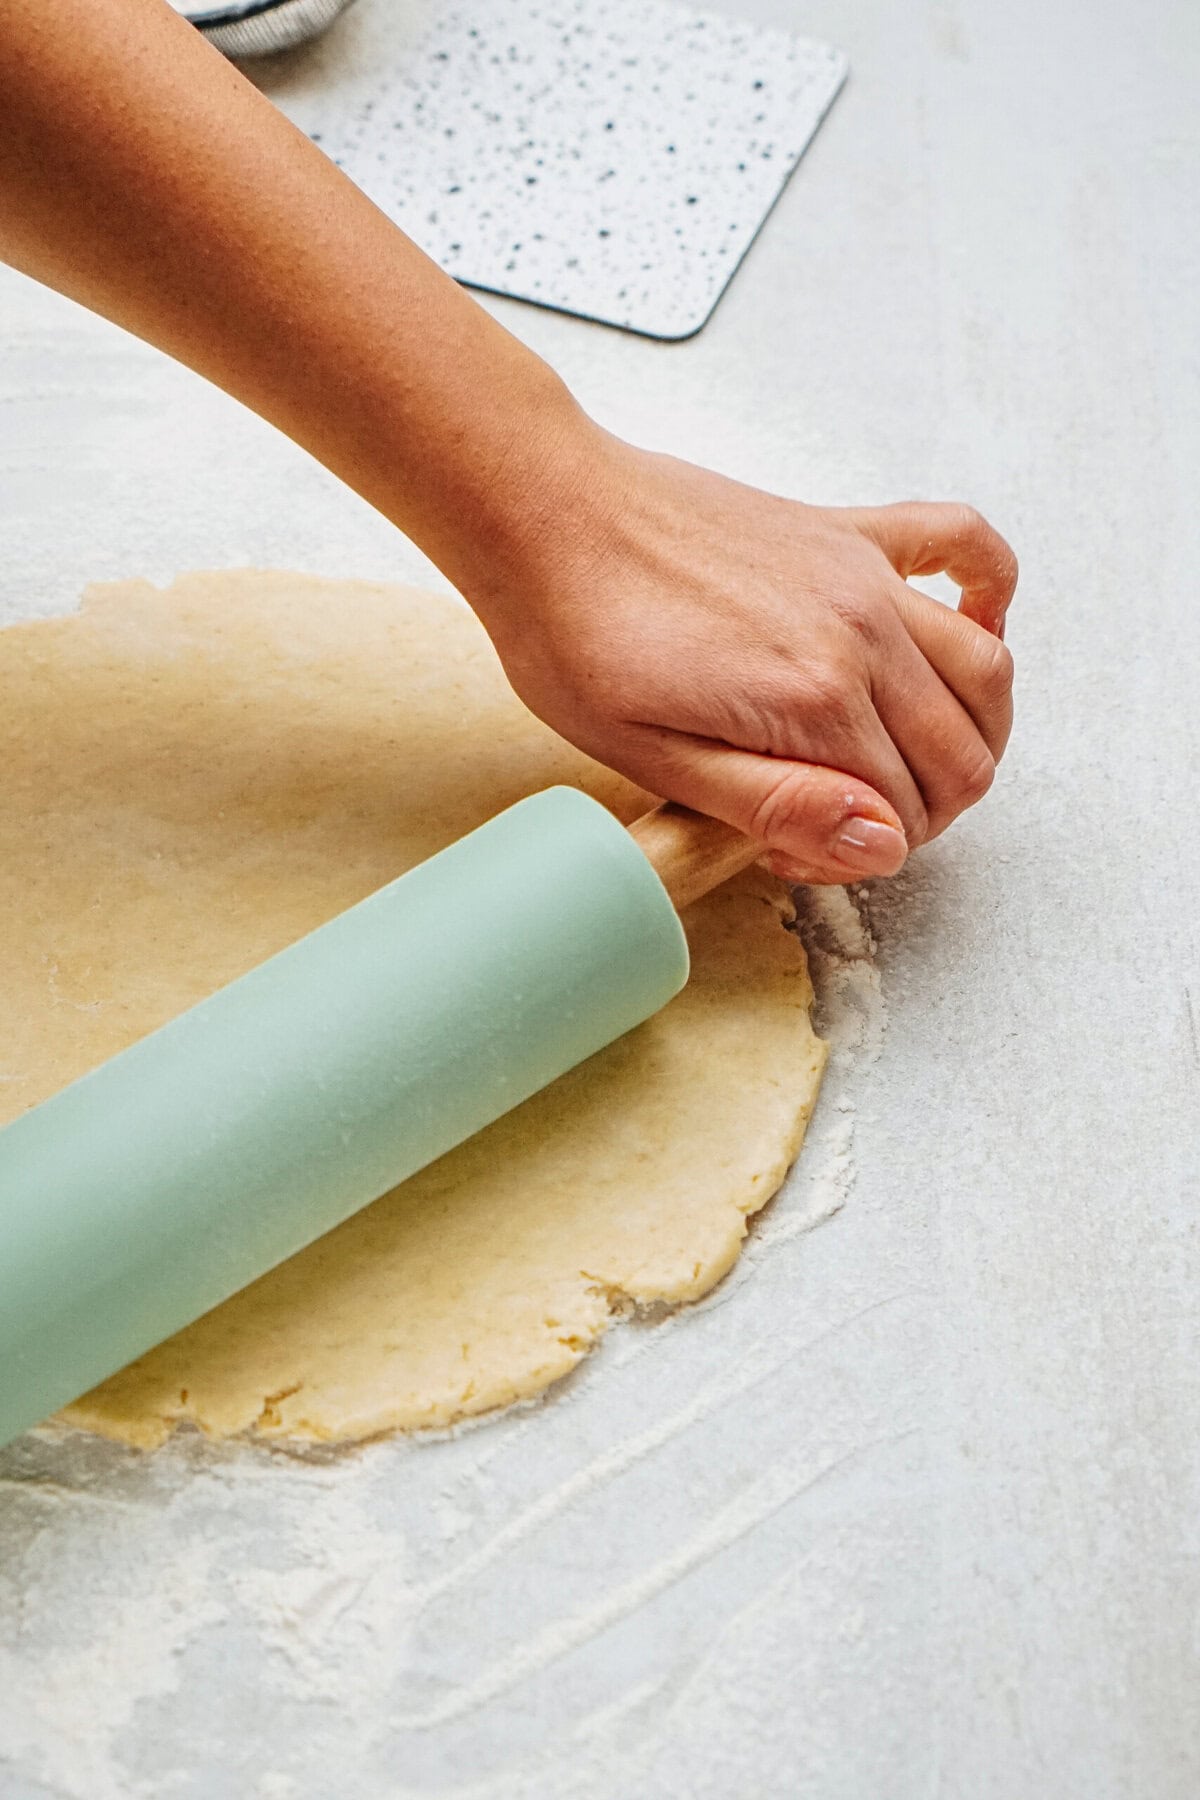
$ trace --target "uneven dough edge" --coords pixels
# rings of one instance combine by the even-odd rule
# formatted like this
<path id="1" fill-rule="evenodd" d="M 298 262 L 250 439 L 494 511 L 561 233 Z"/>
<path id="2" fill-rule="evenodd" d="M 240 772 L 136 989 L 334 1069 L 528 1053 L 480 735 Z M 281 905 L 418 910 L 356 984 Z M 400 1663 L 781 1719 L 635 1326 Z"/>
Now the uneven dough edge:
<path id="1" fill-rule="evenodd" d="M 19 899 L 27 822 L 43 816 L 48 792 L 63 817 L 54 853 L 75 900 L 51 934 L 7 965 L 45 1051 L 28 1103 L 522 793 L 563 779 L 592 791 L 624 819 L 645 805 L 645 796 L 541 727 L 511 694 L 480 626 L 453 597 L 370 583 L 250 571 L 185 577 L 161 592 L 143 581 L 89 588 L 83 611 L 0 632 L 0 695 L 14 697 L 13 744 L 30 747 L 9 796 L 0 796 L 0 852 L 13 855 L 9 886 Z M 736 1262 L 749 1220 L 775 1194 L 803 1142 L 826 1047 L 814 1036 L 807 966 L 785 888 L 758 870 L 691 909 L 689 928 L 703 940 L 695 978 L 681 1000 L 485 1134 L 100 1386 L 59 1419 L 133 1444 L 154 1446 L 181 1426 L 264 1439 L 349 1443 L 401 1429 L 435 1428 L 529 1399 L 576 1367 L 628 1307 L 684 1304 L 706 1294 Z M 421 1300 L 421 1269 L 373 1252 L 411 1241 L 436 1283 L 462 1282 L 464 1375 L 386 1328 L 386 1304 Z M 513 1265 L 499 1288 L 473 1241 L 504 1245 L 516 1225 L 527 1261 Z M 141 947 L 161 894 L 168 903 L 165 961 L 144 971 Z M 504 1171 L 529 1170 L 534 1199 L 505 1187 Z M 318 1301 L 316 1357 L 296 1328 Z M 121 836 L 111 845 L 89 828 L 112 816 Z M 428 770 L 449 771 L 422 811 Z M 430 1332 L 448 1339 L 456 1319 L 433 1314 Z M 404 780 L 411 762 L 416 809 L 409 818 Z M 512 1267 L 530 1272 L 536 1294 L 523 1291 Z"/>
<path id="2" fill-rule="evenodd" d="M 655 1308 L 675 1311 L 708 1296 L 737 1263 L 752 1219 L 774 1199 L 800 1153 L 818 1096 L 829 1048 L 810 1025 L 814 994 L 804 951 L 788 929 L 788 941 L 798 946 L 797 1001 L 806 1025 L 805 1058 L 791 1071 L 793 1099 L 786 1131 L 739 1194 L 726 1196 L 720 1242 L 687 1279 L 666 1289 L 661 1282 L 609 1281 L 584 1275 L 572 1303 L 569 1333 L 548 1341 L 548 1354 L 516 1375 L 497 1378 L 468 1397 L 445 1392 L 418 1405 L 410 1399 L 381 1405 L 377 1398 L 358 1412 L 348 1405 L 332 1430 L 320 1413 L 308 1416 L 302 1384 L 262 1395 L 221 1417 L 164 1401 L 161 1410 L 132 1413 L 105 1403 L 110 1390 L 139 1369 L 139 1363 L 65 1409 L 56 1423 L 93 1431 L 146 1451 L 159 1448 L 180 1429 L 194 1428 L 210 1440 L 231 1438 L 348 1448 L 399 1433 L 440 1432 L 538 1399 L 576 1370 L 630 1312 Z M 785 886 L 764 871 L 753 869 L 698 905 L 718 905 L 722 897 L 755 899 L 774 913 L 781 931 L 793 926 L 797 911 Z"/>

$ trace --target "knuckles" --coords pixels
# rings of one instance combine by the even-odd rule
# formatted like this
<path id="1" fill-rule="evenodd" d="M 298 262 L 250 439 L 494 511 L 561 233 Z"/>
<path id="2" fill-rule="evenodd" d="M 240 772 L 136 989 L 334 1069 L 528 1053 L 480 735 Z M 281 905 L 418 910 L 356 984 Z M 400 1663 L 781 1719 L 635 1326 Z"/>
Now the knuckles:
<path id="1" fill-rule="evenodd" d="M 991 755 L 985 752 L 981 755 L 968 755 L 960 761 L 954 772 L 956 796 L 963 808 L 974 805 L 988 793 L 995 779 L 996 765 Z"/>
<path id="2" fill-rule="evenodd" d="M 1017 584 L 1019 567 L 1015 553 L 981 512 L 967 502 L 951 502 L 948 524 L 955 539 L 972 541 L 986 552 L 993 566 L 994 580 L 1010 597 Z"/>
<path id="3" fill-rule="evenodd" d="M 984 697 L 993 702 L 1003 701 L 1011 691 L 1014 677 L 1014 664 L 1012 654 L 999 639 L 989 634 L 981 634 L 973 647 L 973 660 L 975 680 Z"/>
<path id="4" fill-rule="evenodd" d="M 813 726 L 818 727 L 820 737 L 840 742 L 847 731 L 854 729 L 862 716 L 863 684 L 859 671 L 828 661 L 805 670 L 797 677 L 788 709 L 809 728 L 805 735 L 811 735 Z"/>
<path id="5" fill-rule="evenodd" d="M 775 776 L 755 806 L 746 826 L 747 835 L 773 846 L 783 847 L 784 851 L 794 853 L 801 849 L 800 840 L 809 840 L 816 834 L 827 835 L 815 813 L 821 809 L 815 807 L 811 778 L 795 767 L 785 769 Z M 839 818 L 831 817 L 829 829 L 835 828 Z M 833 813 L 837 809 L 827 804 L 824 810 Z"/>
<path id="6" fill-rule="evenodd" d="M 952 535 L 957 538 L 976 538 L 982 535 L 990 535 L 991 529 L 981 512 L 968 502 L 955 502 L 947 503 L 947 524 Z"/>
<path id="7" fill-rule="evenodd" d="M 828 599 L 828 605 L 860 654 L 864 649 L 870 653 L 877 652 L 895 633 L 896 621 L 894 601 L 887 589 L 872 582 L 863 582 Z"/>

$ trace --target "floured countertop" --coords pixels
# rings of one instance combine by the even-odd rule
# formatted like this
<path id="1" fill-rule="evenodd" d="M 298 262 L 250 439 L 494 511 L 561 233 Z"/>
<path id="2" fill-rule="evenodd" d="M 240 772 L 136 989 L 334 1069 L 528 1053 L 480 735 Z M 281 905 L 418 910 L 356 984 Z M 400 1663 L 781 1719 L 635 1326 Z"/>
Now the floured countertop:
<path id="1" fill-rule="evenodd" d="M 1188 1800 L 1200 1789 L 1195 1518 L 1200 1515 L 1200 1131 L 1199 870 L 1188 772 L 1199 767 L 1195 337 L 1197 40 L 1188 8 L 1160 7 L 1152 39 L 1133 0 L 1095 27 L 1093 7 L 924 0 L 909 8 L 728 0 L 728 10 L 845 44 L 853 79 L 706 332 L 674 348 L 495 301 L 498 316 L 547 355 L 608 427 L 780 490 L 831 503 L 961 494 L 991 514 L 1023 556 L 1010 640 L 1018 662 L 1018 731 L 989 801 L 891 884 L 816 902 L 804 921 L 823 1022 L 837 1046 L 804 1157 L 730 1278 L 694 1310 L 624 1323 L 547 1402 L 445 1439 L 380 1442 L 343 1457 L 178 1440 L 151 1456 L 85 1438 L 30 1437 L 0 1453 L 0 1795 L 5 1800 L 593 1800 L 642 1792 L 656 1800 L 955 1800 L 1087 1795 L 1087 1800 Z M 430 569 L 385 523 L 254 418 L 148 350 L 17 277 L 0 276 L 1 620 L 67 609 L 88 581 L 245 564 L 429 583 Z M 367 76 L 388 0 L 360 0 L 326 43 L 265 78 L 299 115 L 316 80 Z"/>
<path id="2" fill-rule="evenodd" d="M 151 1455 L 59 1429 L 29 1436 L 0 1456 L 0 1767 L 37 1769 L 46 1790 L 122 1800 L 132 1792 L 160 1793 L 183 1771 L 196 1794 L 226 1794 L 229 1769 L 249 1755 L 262 1795 L 423 1793 L 442 1767 L 451 1738 L 489 1759 L 517 1704 L 523 1736 L 536 1745 L 564 1683 L 576 1682 L 589 1715 L 597 1682 L 625 1681 L 627 1660 L 665 1657 L 669 1640 L 646 1635 L 653 1614 L 671 1622 L 695 1577 L 765 1543 L 795 1500 L 864 1455 L 849 1419 L 825 1414 L 811 1434 L 772 1404 L 781 1379 L 823 1333 L 777 1284 L 785 1268 L 802 1280 L 808 1231 L 842 1207 L 852 1180 L 855 1079 L 878 1058 L 885 1020 L 863 899 L 837 890 L 803 898 L 805 933 L 832 1057 L 820 1113 L 783 1195 L 751 1225 L 751 1241 L 733 1272 L 704 1302 L 678 1312 L 628 1320 L 544 1400 L 448 1434 L 378 1442 L 349 1453 L 274 1450 L 180 1435 Z M 553 1793 L 613 1792 L 614 1751 L 587 1753 L 585 1732 L 538 1775 Z M 662 1676 L 648 1665 L 620 1708 L 627 1731 L 631 1708 L 658 1732 Z M 601 1542 L 616 1521 L 626 1542 L 599 1585 L 584 1576 L 583 1547 Z M 782 1310 L 747 1333 L 741 1307 L 765 1274 Z M 188 1725 L 143 1726 L 159 1707 L 184 1710 Z M 763 1467 L 735 1472 L 748 1430 Z M 537 1793 L 523 1772 L 487 1793 Z M 513 1633 L 514 1608 L 528 1608 L 529 1630 Z M 893 1422 L 879 1420 L 879 1443 L 894 1441 Z M 670 1733 L 660 1743 L 666 1763 L 677 1753 Z"/>

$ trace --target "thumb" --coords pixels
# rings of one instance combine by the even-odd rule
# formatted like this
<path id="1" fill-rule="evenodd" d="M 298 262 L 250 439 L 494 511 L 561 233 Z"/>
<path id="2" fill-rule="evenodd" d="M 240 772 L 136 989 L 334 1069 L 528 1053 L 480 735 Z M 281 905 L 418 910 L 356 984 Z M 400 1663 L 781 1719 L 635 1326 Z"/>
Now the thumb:
<path id="1" fill-rule="evenodd" d="M 899 817 L 889 803 L 866 783 L 851 775 L 819 765 L 751 753 L 680 734 L 671 734 L 669 757 L 660 756 L 658 769 L 644 769 L 635 777 L 663 796 L 722 820 L 766 845 L 772 870 L 785 880 L 810 884 L 842 884 L 853 879 L 894 874 L 907 858 L 908 846 Z"/>

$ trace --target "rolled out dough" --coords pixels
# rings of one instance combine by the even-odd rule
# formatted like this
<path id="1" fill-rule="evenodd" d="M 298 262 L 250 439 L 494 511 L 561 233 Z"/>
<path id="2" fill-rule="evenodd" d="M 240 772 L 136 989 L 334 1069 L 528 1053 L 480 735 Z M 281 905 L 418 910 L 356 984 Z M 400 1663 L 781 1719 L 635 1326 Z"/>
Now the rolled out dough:
<path id="1" fill-rule="evenodd" d="M 397 587 L 243 572 L 185 576 L 165 594 L 140 581 L 91 589 L 79 616 L 0 631 L 0 1008 L 0 1122 L 11 1117 L 526 793 L 560 781 L 586 787 L 628 821 L 648 798 L 566 746 L 513 698 L 479 624 L 454 599 Z M 800 1146 L 826 1055 L 810 1024 L 811 987 L 784 888 L 755 870 L 689 909 L 694 978 L 665 1012 L 68 1408 L 67 1421 L 148 1446 L 188 1419 L 207 1431 L 335 1441 L 448 1422 L 534 1394 L 572 1369 L 627 1302 L 684 1302 L 705 1293 L 736 1260 L 748 1216 L 772 1195 Z"/>

